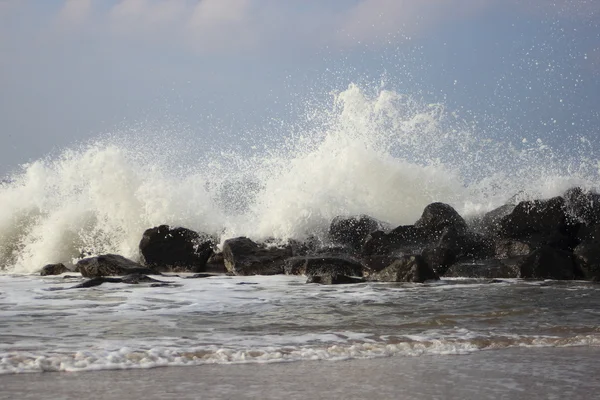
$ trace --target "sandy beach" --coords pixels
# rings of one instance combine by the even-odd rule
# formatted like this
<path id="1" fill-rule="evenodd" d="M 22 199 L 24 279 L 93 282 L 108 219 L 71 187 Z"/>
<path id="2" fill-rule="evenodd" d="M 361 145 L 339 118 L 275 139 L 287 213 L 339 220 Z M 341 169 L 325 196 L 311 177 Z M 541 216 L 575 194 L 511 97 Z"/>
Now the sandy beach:
<path id="1" fill-rule="evenodd" d="M 301 362 L 264 364 L 216 365 L 196 367 L 101 371 L 80 373 L 56 373 L 5 375 L 0 377 L 0 399 L 164 399 L 408 399 L 572 399 L 594 399 L 600 396 L 599 364 L 600 348 L 578 348 L 513 349 L 498 351 L 485 351 L 465 356 L 392 357 L 366 360 L 355 360 L 336 362 Z"/>

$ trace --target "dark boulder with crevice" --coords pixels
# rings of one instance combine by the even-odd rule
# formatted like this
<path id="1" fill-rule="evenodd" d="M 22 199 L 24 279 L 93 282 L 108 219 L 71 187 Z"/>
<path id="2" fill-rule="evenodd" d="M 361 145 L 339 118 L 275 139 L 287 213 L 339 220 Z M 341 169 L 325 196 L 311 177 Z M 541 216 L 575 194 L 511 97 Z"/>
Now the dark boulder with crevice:
<path id="1" fill-rule="evenodd" d="M 439 202 L 435 202 L 426 206 L 419 220 L 415 222 L 414 226 L 421 232 L 421 234 L 429 239 L 435 239 L 440 237 L 447 228 L 452 227 L 459 231 L 467 231 L 467 226 L 466 222 L 453 207 L 447 204 Z"/>
<path id="2" fill-rule="evenodd" d="M 223 258 L 225 267 L 228 273 L 235 275 L 275 275 L 284 273 L 284 261 L 292 256 L 292 250 L 290 246 L 279 247 L 275 246 L 269 246 L 257 243 L 246 237 L 239 237 L 226 240 L 223 245 Z"/>
<path id="3" fill-rule="evenodd" d="M 387 267 L 380 271 L 369 275 L 368 278 L 370 281 L 389 282 L 409 282 L 422 283 L 429 280 L 439 280 L 439 276 L 435 272 L 427 263 L 423 257 L 419 255 L 407 255 L 396 259 Z"/>
<path id="4" fill-rule="evenodd" d="M 171 227 L 167 225 L 162 225 L 145 231 L 139 245 L 140 252 L 142 256 L 142 260 L 144 264 L 160 271 L 178 271 L 201 272 L 205 271 L 207 261 L 213 252 L 213 248 L 216 244 L 213 238 L 208 235 L 199 233 L 182 227 Z"/>
<path id="5" fill-rule="evenodd" d="M 361 245 L 364 240 L 370 233 L 381 229 L 383 224 L 379 221 L 367 215 L 359 215 L 346 217 L 340 216 L 334 218 L 330 224 L 329 233 L 329 238 L 331 242 L 338 245 L 347 246 L 352 249 L 360 249 Z"/>
<path id="6" fill-rule="evenodd" d="M 49 264 L 43 267 L 40 272 L 40 275 L 43 276 L 59 275 L 70 271 L 65 265 L 61 263 L 56 263 L 58 264 Z"/>
<path id="7" fill-rule="evenodd" d="M 545 245 L 540 248 L 535 250 L 521 261 L 519 266 L 520 272 L 519 277 L 533 279 L 546 279 L 567 280 L 580 279 L 584 277 L 575 263 L 575 258 L 572 253 Z"/>
<path id="8" fill-rule="evenodd" d="M 134 274 L 159 274 L 157 270 L 147 267 L 145 267 L 138 263 L 116 254 L 107 254 L 94 257 L 86 258 L 77 262 L 76 269 L 84 277 L 91 278 L 107 276 L 120 276 Z"/>

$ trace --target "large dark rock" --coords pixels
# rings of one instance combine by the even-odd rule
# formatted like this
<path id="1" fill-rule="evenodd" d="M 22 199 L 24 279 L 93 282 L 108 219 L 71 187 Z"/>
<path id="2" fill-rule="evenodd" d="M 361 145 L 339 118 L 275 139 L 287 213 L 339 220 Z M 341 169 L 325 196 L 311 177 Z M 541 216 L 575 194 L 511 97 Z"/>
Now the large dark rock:
<path id="1" fill-rule="evenodd" d="M 573 221 L 567 216 L 565 202 L 562 197 L 555 197 L 548 200 L 542 200 L 524 201 L 519 203 L 510 214 L 501 219 L 499 234 L 504 237 L 520 239 L 535 234 L 539 234 L 550 235 L 557 231 L 565 231 Z"/>
<path id="2" fill-rule="evenodd" d="M 269 247 L 256 243 L 245 237 L 237 237 L 239 238 L 228 239 L 224 243 L 222 252 L 225 266 L 228 272 L 237 275 L 269 275 L 282 274 L 284 271 L 284 261 L 292 256 L 292 251 L 290 247 Z"/>
<path id="3" fill-rule="evenodd" d="M 360 215 L 356 216 L 344 217 L 341 216 L 335 217 L 330 224 L 329 233 L 329 237 L 332 242 L 339 245 L 348 246 L 353 249 L 359 249 L 363 241 L 370 233 L 380 229 L 382 224 L 375 219 L 366 215 Z"/>
<path id="4" fill-rule="evenodd" d="M 64 264 L 60 263 L 56 264 L 49 264 L 45 266 L 41 269 L 40 275 L 42 276 L 57 275 L 70 271 Z"/>
<path id="5" fill-rule="evenodd" d="M 475 221 L 474 226 L 474 230 L 481 233 L 485 235 L 495 235 L 499 232 L 500 228 L 500 223 L 502 219 L 511 213 L 514 209 L 516 205 L 510 204 L 506 204 L 488 212 L 479 219 Z"/>
<path id="6" fill-rule="evenodd" d="M 579 187 L 575 187 L 566 191 L 563 196 L 565 200 L 566 209 L 569 215 L 578 221 L 587 225 L 596 225 L 600 223 L 600 194 L 584 190 Z"/>
<path id="7" fill-rule="evenodd" d="M 366 237 L 362 246 L 361 252 L 366 256 L 373 255 L 382 255 L 393 254 L 397 255 L 406 254 L 412 254 L 420 252 L 425 245 L 426 239 L 421 230 L 411 225 L 399 226 L 388 233 L 381 231 L 375 231 Z"/>
<path id="8" fill-rule="evenodd" d="M 449 205 L 444 203 L 436 202 L 426 206 L 420 219 L 415 223 L 415 227 L 427 238 L 439 238 L 447 228 L 452 227 L 460 231 L 467 231 L 467 225 L 464 219 L 460 216 L 456 210 Z"/>
<path id="9" fill-rule="evenodd" d="M 172 228 L 166 225 L 162 225 L 157 227 L 149 229 L 145 231 L 139 245 L 140 253 L 145 264 L 155 269 L 163 271 L 170 271 L 177 270 L 182 271 L 201 272 L 205 270 L 207 261 L 213 252 L 214 241 L 207 235 L 203 235 L 185 228 L 180 227 Z"/>
<path id="10" fill-rule="evenodd" d="M 322 276 L 326 275 L 335 276 L 339 275 L 354 276 L 363 276 L 363 268 L 362 264 L 352 258 L 335 255 L 324 255 L 322 256 L 293 257 L 286 260 L 284 269 L 286 274 L 291 275 Z"/>
<path id="11" fill-rule="evenodd" d="M 575 264 L 573 254 L 568 252 L 545 245 L 540 248 L 535 250 L 529 255 L 523 259 L 519 266 L 521 278 L 571 280 L 581 277 Z"/>
<path id="12" fill-rule="evenodd" d="M 586 241 L 577 246 L 574 251 L 575 260 L 578 267 L 586 279 L 597 281 L 600 281 L 600 241 Z"/>
<path id="13" fill-rule="evenodd" d="M 440 275 L 444 275 L 446 269 L 450 266 L 459 261 L 466 260 L 475 260 L 493 257 L 493 245 L 491 241 L 485 237 L 479 234 L 464 230 L 455 226 L 451 226 L 446 228 L 437 242 L 429 246 L 423 250 L 422 255 L 430 266 Z"/>
<path id="14" fill-rule="evenodd" d="M 122 256 L 113 254 L 108 254 L 82 259 L 76 265 L 76 270 L 80 272 L 83 277 L 92 278 L 106 276 L 114 276 L 136 274 L 157 274 L 156 270 L 143 266 Z"/>
<path id="15" fill-rule="evenodd" d="M 370 281 L 393 282 L 414 282 L 421 283 L 430 280 L 439 280 L 439 277 L 420 255 L 410 255 L 395 259 L 391 264 L 379 272 L 374 273 L 368 276 Z"/>

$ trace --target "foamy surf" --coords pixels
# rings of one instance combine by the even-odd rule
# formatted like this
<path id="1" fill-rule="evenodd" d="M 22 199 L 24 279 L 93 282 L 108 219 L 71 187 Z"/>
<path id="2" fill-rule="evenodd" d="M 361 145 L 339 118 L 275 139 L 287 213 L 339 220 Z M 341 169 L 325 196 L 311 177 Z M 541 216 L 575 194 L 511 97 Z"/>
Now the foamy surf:
<path id="1" fill-rule="evenodd" d="M 446 202 L 467 216 L 487 211 L 510 200 L 557 195 L 575 185 L 591 188 L 598 186 L 598 164 L 586 151 L 584 139 L 572 145 L 577 158 L 565 158 L 540 141 L 504 142 L 481 133 L 440 104 L 426 104 L 391 90 L 353 85 L 335 95 L 329 106 L 308 110 L 304 117 L 272 132 L 267 129 L 259 143 L 248 143 L 244 152 L 216 149 L 192 152 L 198 144 L 183 136 L 142 132 L 136 134 L 114 135 L 89 144 L 66 150 L 61 155 L 27 164 L 0 186 L 0 270 L 4 273 L 34 273 L 47 263 L 71 263 L 83 254 L 116 253 L 134 259 L 138 258 L 138 244 L 143 230 L 162 223 L 221 235 L 221 240 L 242 234 L 254 238 L 302 238 L 323 233 L 333 217 L 338 215 L 367 214 L 393 225 L 414 223 L 426 205 L 434 201 Z M 262 139 L 281 134 L 285 137 L 266 141 Z"/>

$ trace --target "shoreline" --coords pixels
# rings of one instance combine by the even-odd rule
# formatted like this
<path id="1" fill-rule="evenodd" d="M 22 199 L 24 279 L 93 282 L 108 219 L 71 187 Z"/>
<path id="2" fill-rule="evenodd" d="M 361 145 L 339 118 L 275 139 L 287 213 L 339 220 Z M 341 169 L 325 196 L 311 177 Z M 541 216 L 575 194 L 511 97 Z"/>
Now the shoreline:
<path id="1" fill-rule="evenodd" d="M 591 394 L 600 391 L 599 372 L 600 347 L 572 347 L 568 348 L 518 348 L 483 351 L 467 355 L 432 355 L 413 357 L 396 356 L 372 359 L 358 359 L 342 361 L 310 361 L 258 364 L 209 365 L 189 367 L 163 367 L 148 369 L 108 370 L 68 373 L 60 372 L 6 375 L 0 376 L 0 399 L 58 399 L 83 398 L 106 399 L 207 399 L 307 399 L 428 399 L 546 399 L 550 398 L 589 399 Z"/>

